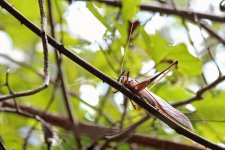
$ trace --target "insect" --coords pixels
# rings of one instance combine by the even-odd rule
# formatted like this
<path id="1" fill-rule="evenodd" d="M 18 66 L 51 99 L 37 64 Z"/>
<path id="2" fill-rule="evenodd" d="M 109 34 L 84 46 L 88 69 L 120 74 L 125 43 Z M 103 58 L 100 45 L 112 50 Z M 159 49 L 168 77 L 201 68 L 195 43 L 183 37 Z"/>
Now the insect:
<path id="1" fill-rule="evenodd" d="M 166 75 L 173 67 L 177 66 L 178 62 L 179 61 L 174 61 L 171 65 L 161 72 L 157 74 L 151 78 L 145 80 L 141 82 L 129 77 L 129 73 L 128 71 L 125 75 L 124 71 L 119 78 L 118 81 L 124 86 L 144 100 L 147 104 L 151 105 L 157 109 L 159 111 L 176 122 L 180 124 L 189 129 L 194 130 L 192 126 L 191 121 L 181 112 L 173 107 L 161 98 L 153 93 L 147 89 L 147 86 L 155 81 L 155 80 L 158 81 Z M 153 85 L 154 86 L 156 83 Z"/>

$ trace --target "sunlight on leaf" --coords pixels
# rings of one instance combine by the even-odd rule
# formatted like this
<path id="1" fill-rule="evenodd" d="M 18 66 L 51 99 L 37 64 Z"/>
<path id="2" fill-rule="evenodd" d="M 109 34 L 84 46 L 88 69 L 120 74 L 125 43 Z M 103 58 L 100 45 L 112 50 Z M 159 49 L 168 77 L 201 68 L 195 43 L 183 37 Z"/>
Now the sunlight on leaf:
<path id="1" fill-rule="evenodd" d="M 126 21 L 132 20 L 132 19 L 138 11 L 139 10 L 138 6 L 139 6 L 141 1 L 139 0 L 122 0 L 122 13 L 121 11 L 124 23 Z"/>
<path id="2" fill-rule="evenodd" d="M 196 76 L 201 74 L 202 72 L 202 62 L 197 58 L 193 56 L 189 53 L 185 44 L 182 43 L 177 45 L 169 47 L 168 48 L 170 51 L 166 57 L 166 59 L 173 60 L 178 60 L 178 69 L 181 73 L 185 75 Z"/>
<path id="3" fill-rule="evenodd" d="M 112 29 L 109 24 L 108 24 L 106 19 L 108 18 L 102 16 L 98 11 L 96 7 L 91 3 L 87 3 L 87 7 L 98 20 L 106 27 L 108 31 L 112 32 Z"/>
<path id="4" fill-rule="evenodd" d="M 195 127 L 196 131 L 200 133 L 214 141 L 221 140 L 221 137 L 225 137 L 225 127 L 224 129 L 225 123 L 225 105 L 224 101 L 225 97 L 225 93 L 223 92 L 221 93 L 217 93 L 216 95 L 210 94 L 212 93 L 207 93 L 204 95 L 204 99 L 192 104 L 196 107 L 197 111 L 192 114 L 187 115 L 189 116 L 189 117 L 195 125 Z"/>

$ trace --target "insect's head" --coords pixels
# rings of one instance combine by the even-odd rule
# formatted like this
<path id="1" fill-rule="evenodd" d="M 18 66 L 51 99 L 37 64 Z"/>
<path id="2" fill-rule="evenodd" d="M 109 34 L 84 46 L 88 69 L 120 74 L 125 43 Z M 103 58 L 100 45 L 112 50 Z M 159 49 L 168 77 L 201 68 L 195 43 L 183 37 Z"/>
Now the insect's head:
<path id="1" fill-rule="evenodd" d="M 119 77 L 117 81 L 121 83 L 123 85 L 127 83 L 129 76 L 129 71 L 125 72 L 124 70 Z"/>

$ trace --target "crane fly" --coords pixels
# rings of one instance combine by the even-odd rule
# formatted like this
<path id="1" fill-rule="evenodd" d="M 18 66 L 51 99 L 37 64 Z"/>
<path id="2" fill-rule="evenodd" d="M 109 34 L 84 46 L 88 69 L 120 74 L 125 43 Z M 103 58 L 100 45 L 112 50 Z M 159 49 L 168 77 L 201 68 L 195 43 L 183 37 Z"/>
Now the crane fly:
<path id="1" fill-rule="evenodd" d="M 151 78 L 145 80 L 141 82 L 138 81 L 133 78 L 129 77 L 129 72 L 125 73 L 123 72 L 119 78 L 118 80 L 120 83 L 131 91 L 136 94 L 141 98 L 148 104 L 152 106 L 162 113 L 166 116 L 178 123 L 189 129 L 194 130 L 190 121 L 187 116 L 186 116 L 181 112 L 173 107 L 161 98 L 155 94 L 148 90 L 147 86 L 155 81 L 158 81 L 152 85 L 154 86 L 161 78 L 162 78 L 173 68 L 177 66 L 178 62 L 179 61 L 174 61 L 171 65 L 161 72 L 157 74 Z"/>

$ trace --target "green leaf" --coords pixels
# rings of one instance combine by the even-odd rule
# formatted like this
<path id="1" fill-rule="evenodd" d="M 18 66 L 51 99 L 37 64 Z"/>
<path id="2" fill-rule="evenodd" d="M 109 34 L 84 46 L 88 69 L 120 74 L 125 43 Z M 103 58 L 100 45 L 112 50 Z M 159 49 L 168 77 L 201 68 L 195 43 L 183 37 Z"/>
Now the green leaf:
<path id="1" fill-rule="evenodd" d="M 202 72 L 202 62 L 197 58 L 190 54 L 185 44 L 183 43 L 175 45 L 173 45 L 168 41 L 167 41 L 158 35 L 160 34 L 157 33 L 153 35 L 147 35 L 147 34 L 143 28 L 141 30 L 142 35 L 145 45 L 146 50 L 152 59 L 158 64 L 163 60 L 170 60 L 168 61 L 174 60 L 178 60 L 179 64 L 178 65 L 178 71 L 185 75 L 194 76 L 200 75 Z"/>
<path id="2" fill-rule="evenodd" d="M 139 0 L 122 0 L 122 9 L 121 13 L 122 13 L 123 22 L 126 22 L 132 20 L 132 19 L 136 14 L 138 12 L 139 8 L 138 6 L 139 6 L 141 1 Z"/>
<path id="3" fill-rule="evenodd" d="M 178 60 L 178 68 L 179 72 L 180 72 L 185 75 L 196 76 L 201 74 L 202 72 L 202 62 L 197 58 L 193 56 L 189 53 L 185 44 L 182 43 L 177 45 L 168 47 L 168 48 L 170 52 L 167 54 L 166 59 L 171 60 Z"/>
<path id="4" fill-rule="evenodd" d="M 194 96 L 186 91 L 188 90 L 184 90 L 186 89 L 176 84 L 174 85 L 173 83 L 173 85 L 168 82 L 167 82 L 159 85 L 156 86 L 158 87 L 153 88 L 153 92 L 155 88 L 155 90 L 156 94 L 162 98 L 166 101 L 171 101 L 173 102 L 189 98 L 189 97 Z"/>
<path id="5" fill-rule="evenodd" d="M 20 1 L 14 0 L 10 0 L 10 2 L 13 6 L 14 7 L 25 16 L 30 20 L 30 19 L 34 21 L 34 20 L 39 19 L 40 19 L 40 17 L 38 1 L 34 0 L 25 1 L 27 2 L 25 3 L 21 3 Z M 28 8 L 32 8 L 32 12 L 30 9 Z"/>
<path id="6" fill-rule="evenodd" d="M 210 94 L 212 93 L 207 93 L 204 95 L 204 99 L 196 103 L 194 103 L 194 107 L 195 106 L 197 110 L 195 114 L 192 115 L 195 117 L 197 116 L 202 119 L 207 120 L 224 121 L 225 124 L 225 105 L 224 101 L 225 97 L 225 93 L 221 93 L 214 95 Z M 224 130 L 225 132 L 225 127 Z"/>
<path id="7" fill-rule="evenodd" d="M 129 49 L 128 48 L 126 53 L 125 60 L 125 68 L 122 69 L 127 70 L 128 70 L 132 73 L 130 74 L 137 75 L 140 70 L 141 70 L 142 64 L 142 60 L 140 56 L 138 55 L 136 51 L 133 51 Z"/>
<path id="8" fill-rule="evenodd" d="M 140 27 L 140 29 L 144 42 L 146 50 L 150 57 L 157 63 L 158 63 L 164 58 L 167 56 L 170 50 L 168 47 L 170 46 L 170 43 L 164 39 L 160 37 L 158 33 L 157 33 L 153 35 L 148 35 L 143 28 Z"/>
<path id="9" fill-rule="evenodd" d="M 196 108 L 196 112 L 192 114 L 188 115 L 190 119 L 194 124 L 196 131 L 197 134 L 200 134 L 208 139 L 213 141 L 214 142 L 223 142 L 223 139 L 220 137 L 225 137 L 225 127 L 224 129 L 225 123 L 225 106 L 224 101 L 225 97 L 225 93 L 223 92 L 224 93 L 219 93 L 216 95 L 212 95 L 211 93 L 207 93 L 204 95 L 204 99 L 193 104 Z"/>
<path id="10" fill-rule="evenodd" d="M 112 77 L 116 77 L 117 79 L 118 74 L 115 74 L 114 70 L 113 70 L 109 64 L 109 63 L 116 69 L 118 69 L 120 65 L 120 62 L 119 62 L 114 59 L 112 59 L 110 58 L 114 56 L 113 54 L 115 53 L 110 53 L 109 55 L 105 56 L 103 52 L 99 51 L 94 52 L 89 50 L 85 50 L 79 55 L 91 64 L 108 75 Z M 90 74 L 88 74 L 86 75 L 90 76 Z M 92 74 L 91 77 L 94 77 Z M 113 55 L 110 55 L 111 54 Z"/>
<path id="11" fill-rule="evenodd" d="M 87 7 L 98 20 L 106 27 L 108 31 L 113 32 L 112 28 L 110 26 L 107 22 L 107 20 L 106 16 L 104 17 L 100 14 L 93 4 L 94 3 L 87 3 L 86 7 L 87 5 Z"/>
<path id="12" fill-rule="evenodd" d="M 121 113 L 118 108 L 118 106 L 114 103 L 116 102 L 112 100 L 114 99 L 109 99 L 111 100 L 107 100 L 104 105 L 103 111 L 107 113 L 107 115 L 112 117 L 113 120 L 117 120 L 120 119 L 121 115 Z M 109 115 L 112 114 L 114 115 Z"/>
<path id="13" fill-rule="evenodd" d="M 123 23 L 123 25 L 119 24 L 118 22 L 114 22 L 115 27 L 117 28 L 120 34 L 120 41 L 117 41 L 121 43 L 121 45 L 125 46 L 127 44 L 128 32 L 128 23 L 126 22 Z"/>

